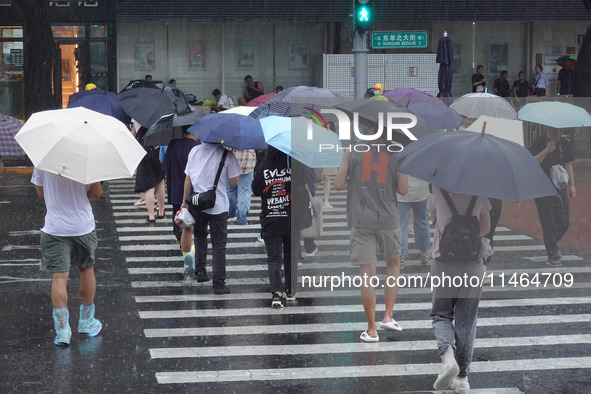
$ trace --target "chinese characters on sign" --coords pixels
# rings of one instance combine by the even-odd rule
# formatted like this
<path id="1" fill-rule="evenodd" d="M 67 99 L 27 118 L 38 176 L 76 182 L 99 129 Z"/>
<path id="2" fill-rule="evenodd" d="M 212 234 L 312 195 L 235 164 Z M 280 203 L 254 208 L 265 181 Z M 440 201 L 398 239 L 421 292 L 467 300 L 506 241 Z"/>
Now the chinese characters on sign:
<path id="1" fill-rule="evenodd" d="M 424 48 L 428 46 L 427 31 L 389 31 L 387 32 L 373 32 L 371 36 L 372 40 L 372 48 L 378 48 L 382 49 L 391 48 L 397 49 L 406 48 Z"/>

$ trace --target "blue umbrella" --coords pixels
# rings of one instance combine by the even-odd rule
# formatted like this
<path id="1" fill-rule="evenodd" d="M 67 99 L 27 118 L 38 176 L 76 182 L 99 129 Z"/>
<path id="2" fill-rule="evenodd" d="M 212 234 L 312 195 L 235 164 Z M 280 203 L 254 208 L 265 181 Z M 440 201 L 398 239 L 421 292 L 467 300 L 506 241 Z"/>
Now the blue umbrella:
<path id="1" fill-rule="evenodd" d="M 518 119 L 542 124 L 557 128 L 582 127 L 591 126 L 591 115 L 584 109 L 578 106 L 566 103 L 554 101 L 545 101 L 527 104 L 518 111 Z"/>
<path id="2" fill-rule="evenodd" d="M 407 106 L 412 112 L 419 116 L 433 128 L 436 129 L 453 128 L 457 128 L 464 123 L 464 119 L 456 111 L 449 107 L 429 102 L 412 102 Z"/>
<path id="3" fill-rule="evenodd" d="M 203 142 L 220 144 L 229 147 L 241 150 L 250 149 L 265 149 L 268 147 L 264 137 L 260 122 L 251 117 L 233 113 L 227 114 L 222 112 L 204 116 L 187 130 L 198 138 Z"/>
<path id="4" fill-rule="evenodd" d="M 451 40 L 447 35 L 446 31 L 443 36 L 439 41 L 436 58 L 436 62 L 440 64 L 438 75 L 438 82 L 439 92 L 437 97 L 452 97 L 451 93 L 452 83 L 452 72 L 451 65 L 454 61 Z"/>
<path id="5" fill-rule="evenodd" d="M 131 118 L 126 114 L 121 105 L 118 97 L 114 93 L 105 91 L 99 89 L 87 90 L 78 92 L 70 96 L 67 108 L 82 107 L 93 110 L 100 113 L 114 117 L 125 124 L 129 124 L 131 122 Z"/>
<path id="6" fill-rule="evenodd" d="M 301 117 L 296 117 L 292 118 L 275 116 L 271 116 L 261 119 L 260 121 L 267 143 L 290 156 L 309 167 L 313 168 L 334 167 L 340 166 L 343 154 L 343 149 L 337 134 L 329 130 L 322 128 L 308 119 Z M 311 138 L 309 138 L 309 132 L 311 132 Z"/>
<path id="7" fill-rule="evenodd" d="M 548 177 L 528 150 L 513 142 L 485 134 L 460 131 L 448 133 L 438 133 L 427 135 L 408 145 L 396 157 L 400 166 L 400 172 L 417 177 L 453 193 L 490 197 L 518 203 L 533 198 L 556 195 L 556 190 Z"/>

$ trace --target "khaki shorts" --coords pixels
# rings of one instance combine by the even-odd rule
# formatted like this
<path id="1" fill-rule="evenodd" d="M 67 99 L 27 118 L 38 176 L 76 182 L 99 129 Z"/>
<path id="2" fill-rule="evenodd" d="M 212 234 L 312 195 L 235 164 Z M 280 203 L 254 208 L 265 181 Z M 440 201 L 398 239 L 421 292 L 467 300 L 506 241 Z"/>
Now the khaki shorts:
<path id="1" fill-rule="evenodd" d="M 356 266 L 367 264 L 372 264 L 377 262 L 377 248 L 378 244 L 385 258 L 396 258 L 400 257 L 402 246 L 402 237 L 400 228 L 396 229 L 382 229 L 360 228 L 352 228 L 350 232 L 350 252 L 352 264 Z"/>
<path id="2" fill-rule="evenodd" d="M 41 271 L 55 273 L 69 272 L 71 264 L 83 268 L 94 265 L 95 261 L 95 252 L 97 245 L 97 236 L 95 230 L 85 235 L 79 236 L 65 237 L 55 236 L 42 232 L 40 241 L 42 258 L 41 267 Z"/>

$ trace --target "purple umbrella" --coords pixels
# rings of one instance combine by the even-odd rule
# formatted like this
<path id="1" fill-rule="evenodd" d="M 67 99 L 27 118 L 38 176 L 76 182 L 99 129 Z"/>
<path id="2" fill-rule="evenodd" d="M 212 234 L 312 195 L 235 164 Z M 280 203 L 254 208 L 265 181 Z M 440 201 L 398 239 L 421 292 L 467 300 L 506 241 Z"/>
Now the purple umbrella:
<path id="1" fill-rule="evenodd" d="M 16 156 L 25 155 L 25 152 L 14 138 L 14 137 L 22 127 L 23 123 L 17 119 L 0 113 L 0 155 L 12 155 Z"/>
<path id="2" fill-rule="evenodd" d="M 382 95 L 390 99 L 391 98 L 401 98 L 406 97 L 406 98 L 429 97 L 434 97 L 429 94 L 420 90 L 408 87 L 402 87 L 391 90 L 387 90 Z"/>
<path id="3" fill-rule="evenodd" d="M 408 109 L 425 120 L 430 126 L 436 129 L 458 128 L 465 120 L 454 110 L 444 105 L 440 105 L 427 102 L 416 102 L 408 104 Z M 438 99 L 437 102 L 442 103 Z"/>
<path id="4" fill-rule="evenodd" d="M 436 62 L 441 64 L 440 65 L 438 76 L 438 84 L 439 90 L 438 97 L 452 97 L 451 93 L 452 81 L 452 72 L 451 65 L 453 62 L 453 54 L 451 40 L 447 35 L 446 31 L 443 36 L 439 41 L 436 58 Z"/>

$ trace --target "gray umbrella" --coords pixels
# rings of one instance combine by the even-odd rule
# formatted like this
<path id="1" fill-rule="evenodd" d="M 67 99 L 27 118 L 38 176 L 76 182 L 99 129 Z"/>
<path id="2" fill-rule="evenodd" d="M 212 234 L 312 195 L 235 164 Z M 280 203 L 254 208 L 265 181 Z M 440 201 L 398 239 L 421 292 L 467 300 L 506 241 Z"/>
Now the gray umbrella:
<path id="1" fill-rule="evenodd" d="M 162 116 L 157 122 L 152 125 L 143 137 L 143 144 L 146 146 L 166 146 L 173 139 L 184 137 L 184 130 L 188 128 L 184 126 L 190 126 L 196 123 L 204 115 L 197 111 L 192 111 L 192 112 L 181 114 L 171 114 Z"/>
<path id="2" fill-rule="evenodd" d="M 490 197 L 519 203 L 529 199 L 557 194 L 556 190 L 548 177 L 528 150 L 513 142 L 486 134 L 460 131 L 454 132 L 438 133 L 426 136 L 406 146 L 396 157 L 400 166 L 400 172 L 419 178 L 453 193 Z"/>
<path id="3" fill-rule="evenodd" d="M 179 114 L 191 112 L 191 110 L 182 92 L 178 89 L 167 85 L 162 88 L 156 88 L 140 87 L 122 91 L 118 96 L 120 100 L 120 104 L 128 115 L 133 118 L 143 126 L 149 128 L 164 115 L 176 113 Z"/>
<path id="4" fill-rule="evenodd" d="M 384 100 L 366 99 L 359 99 L 336 105 L 333 107 L 346 112 L 350 117 L 357 113 L 359 117 L 367 120 L 378 125 L 381 116 L 385 127 L 386 124 L 385 113 L 397 113 L 414 114 L 411 110 L 396 103 Z M 415 137 L 419 138 L 435 132 L 433 128 L 419 116 L 415 115 L 417 119 L 417 125 L 409 129 Z M 393 136 L 393 140 L 405 145 L 412 141 L 400 131 Z M 409 118 L 394 118 L 392 122 L 402 124 L 409 123 Z"/>

